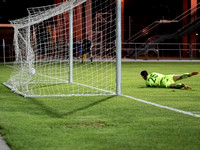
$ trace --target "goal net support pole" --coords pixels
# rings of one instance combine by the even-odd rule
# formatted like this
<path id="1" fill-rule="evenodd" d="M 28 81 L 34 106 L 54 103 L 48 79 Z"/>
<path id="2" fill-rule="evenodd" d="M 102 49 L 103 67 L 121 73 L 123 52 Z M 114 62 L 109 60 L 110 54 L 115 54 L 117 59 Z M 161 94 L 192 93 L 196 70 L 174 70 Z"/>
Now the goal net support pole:
<path id="1" fill-rule="evenodd" d="M 69 11 L 69 82 L 72 83 L 73 81 L 73 9 L 72 7 Z"/>
<path id="2" fill-rule="evenodd" d="M 116 6 L 116 94 L 119 95 L 121 94 L 121 0 L 115 0 L 117 1 Z"/>

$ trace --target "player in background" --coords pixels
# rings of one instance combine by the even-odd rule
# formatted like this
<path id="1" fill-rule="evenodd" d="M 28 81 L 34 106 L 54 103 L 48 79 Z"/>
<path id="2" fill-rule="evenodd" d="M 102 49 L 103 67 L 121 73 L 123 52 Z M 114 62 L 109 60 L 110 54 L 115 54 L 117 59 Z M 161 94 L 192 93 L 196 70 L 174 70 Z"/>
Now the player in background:
<path id="1" fill-rule="evenodd" d="M 80 59 L 80 56 L 82 55 L 82 51 L 81 40 L 80 42 L 75 40 L 77 39 L 75 38 L 73 38 L 73 57 L 78 57 L 76 58 Z"/>
<path id="2" fill-rule="evenodd" d="M 164 75 L 159 73 L 155 73 L 147 74 L 149 73 L 145 70 L 141 72 L 141 76 L 142 76 L 145 81 L 146 79 L 146 86 L 149 87 L 157 87 L 174 88 L 181 89 L 183 86 L 186 90 L 190 90 L 192 88 L 189 86 L 181 83 L 177 84 L 175 82 L 179 80 L 187 78 L 198 74 L 198 72 L 186 73 L 185 73 L 181 75 Z"/>
<path id="3" fill-rule="evenodd" d="M 90 41 L 87 34 L 87 38 L 83 40 L 82 47 L 83 47 L 82 52 L 82 64 L 86 58 L 86 57 L 87 52 L 90 56 L 90 60 L 92 64 L 93 63 L 93 59 L 91 50 L 92 46 L 92 44 L 91 39 Z"/>
<path id="4" fill-rule="evenodd" d="M 82 48 L 81 41 L 79 42 L 78 40 L 77 45 L 78 53 L 77 56 L 79 60 L 81 55 L 82 57 Z"/>

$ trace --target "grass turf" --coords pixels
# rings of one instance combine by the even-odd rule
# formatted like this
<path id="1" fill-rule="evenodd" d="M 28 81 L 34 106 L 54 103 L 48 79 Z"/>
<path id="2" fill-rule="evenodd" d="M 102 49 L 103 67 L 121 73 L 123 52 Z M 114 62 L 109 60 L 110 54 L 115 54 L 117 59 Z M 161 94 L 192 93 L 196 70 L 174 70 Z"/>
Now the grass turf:
<path id="1" fill-rule="evenodd" d="M 28 70 L 30 70 L 23 65 L 23 74 L 19 71 L 22 66 L 19 63 L 14 66 L 15 70 L 12 74 L 13 78 L 6 83 L 9 87 L 13 87 L 17 93 L 20 93 L 26 97 L 33 97 L 50 95 L 53 96 L 66 95 L 64 96 L 71 95 L 79 95 L 97 94 L 95 95 L 102 94 L 110 94 L 115 92 L 115 77 L 116 77 L 115 73 L 116 67 L 115 63 L 111 62 L 96 62 L 92 63 L 88 62 L 82 63 L 78 61 L 73 63 L 73 81 L 71 84 L 69 81 L 69 66 L 68 62 L 57 62 L 42 63 L 35 63 L 35 74 L 31 76 Z"/>
<path id="2" fill-rule="evenodd" d="M 25 98 L 13 93 L 3 85 L 0 85 L 0 123 L 1 133 L 13 150 L 86 150 L 119 150 L 136 149 L 145 150 L 154 149 L 195 150 L 199 149 L 200 145 L 199 138 L 200 140 L 200 118 L 197 118 L 153 106 L 120 96 L 77 97 L 32 98 Z M 122 63 L 122 93 L 128 95 L 145 100 L 167 106 L 195 113 L 200 114 L 199 100 L 200 94 L 200 87 L 199 83 L 200 75 L 185 79 L 180 82 L 190 85 L 193 89 L 190 91 L 174 89 L 156 88 L 146 88 L 143 80 L 140 76 L 140 71 L 145 69 L 151 72 L 157 72 L 165 74 L 178 74 L 195 71 L 199 71 L 199 63 L 155 63 L 133 62 L 131 63 Z M 0 65 L 1 74 L 0 75 L 0 83 L 5 82 L 9 77 L 12 68 Z"/>

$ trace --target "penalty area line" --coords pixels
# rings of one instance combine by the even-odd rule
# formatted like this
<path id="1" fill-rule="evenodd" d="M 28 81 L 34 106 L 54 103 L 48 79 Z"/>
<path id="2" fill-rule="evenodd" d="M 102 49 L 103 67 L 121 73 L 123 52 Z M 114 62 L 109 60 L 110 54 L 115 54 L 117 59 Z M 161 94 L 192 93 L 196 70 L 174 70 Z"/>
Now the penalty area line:
<path id="1" fill-rule="evenodd" d="M 121 94 L 121 96 L 123 96 L 127 98 L 131 99 L 144 103 L 158 107 L 166 109 L 180 113 L 188 115 L 195 117 L 199 117 L 200 119 L 200 115 L 185 111 L 181 110 L 166 106 L 158 104 L 151 102 L 146 101 L 141 99 L 135 98 L 127 95 Z"/>

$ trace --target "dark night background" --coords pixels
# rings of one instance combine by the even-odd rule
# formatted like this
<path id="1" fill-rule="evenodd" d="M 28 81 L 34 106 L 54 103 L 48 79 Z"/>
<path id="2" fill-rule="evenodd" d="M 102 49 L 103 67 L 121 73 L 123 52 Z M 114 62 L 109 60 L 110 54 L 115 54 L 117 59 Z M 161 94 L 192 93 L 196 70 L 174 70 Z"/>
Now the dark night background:
<path id="1" fill-rule="evenodd" d="M 131 16 L 140 17 L 142 18 L 147 17 L 147 20 L 153 20 L 161 18 L 166 18 L 168 19 L 173 18 L 178 15 L 181 14 L 182 8 L 182 0 L 173 0 L 175 1 L 169 0 L 124 0 L 125 2 L 124 15 L 127 16 Z M 41 6 L 50 5 L 54 3 L 54 0 L 19 0 L 21 1 L 13 0 L 0 0 L 0 23 L 6 23 L 10 22 L 7 20 L 11 20 L 21 18 L 27 16 L 27 8 L 30 7 L 36 7 Z"/>
<path id="2" fill-rule="evenodd" d="M 21 1 L 13 0 L 0 0 L 0 24 L 8 24 L 10 19 L 11 20 L 20 19 L 20 18 L 25 17 L 28 15 L 27 10 L 27 8 L 32 7 L 37 7 L 41 6 L 52 5 L 54 1 L 52 0 L 19 0 Z M 6 42 L 6 44 L 12 46 L 10 47 L 12 50 L 13 46 L 13 37 L 14 31 L 12 27 L 11 28 L 7 27 L 7 28 L 2 27 L 1 29 L 0 27 L 0 46 L 2 43 L 3 38 Z"/>
<path id="3" fill-rule="evenodd" d="M 125 15 L 136 16 L 155 16 L 159 18 L 160 17 L 164 17 L 162 16 L 169 17 L 176 16 L 182 12 L 182 0 L 125 0 Z"/>
<path id="4" fill-rule="evenodd" d="M 182 13 L 182 0 L 173 0 L 175 1 L 169 0 L 124 0 L 124 33 L 125 37 L 129 37 L 129 16 L 131 16 L 131 31 L 132 35 L 136 33 L 148 25 L 157 20 L 164 19 L 174 19 L 174 18 Z M 32 7 L 37 7 L 41 6 L 52 5 L 54 2 L 54 0 L 18 0 L 20 1 L 14 0 L 0 0 L 0 24 L 5 23 L 9 23 L 9 20 L 13 20 L 28 16 L 27 9 L 27 8 Z M 6 37 L 5 36 L 5 34 L 1 33 L 4 37 L 1 37 L 7 39 L 7 42 L 9 38 L 13 33 L 9 30 L 11 29 L 4 29 L 2 32 L 6 33 Z M 103 1 L 105 0 L 99 0 L 99 2 Z M 12 41 L 12 39 L 9 40 Z M 9 31 L 4 31 L 7 30 Z"/>
<path id="5" fill-rule="evenodd" d="M 0 23 L 9 23 L 9 20 L 12 20 L 24 17 L 28 15 L 27 12 L 27 8 L 31 7 L 35 7 L 48 5 L 52 5 L 54 1 L 52 0 L 19 0 L 21 1 L 13 0 L 0 0 Z"/>
<path id="6" fill-rule="evenodd" d="M 123 0 L 125 1 L 124 6 L 124 33 L 125 37 L 128 37 L 129 31 L 129 24 L 130 24 L 129 20 L 129 16 L 131 16 L 131 31 L 132 35 L 133 35 L 142 29 L 155 21 L 160 21 L 158 20 L 164 19 L 171 20 L 183 13 L 183 0 Z"/>

